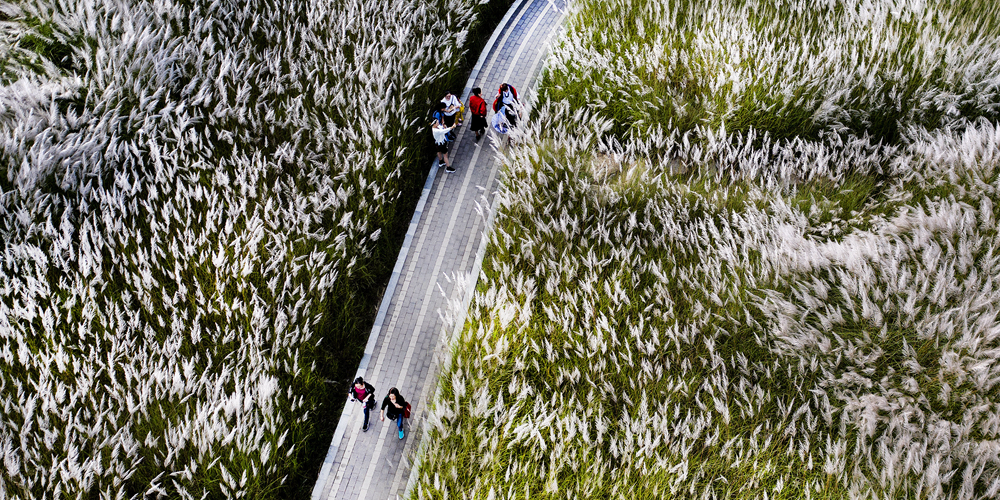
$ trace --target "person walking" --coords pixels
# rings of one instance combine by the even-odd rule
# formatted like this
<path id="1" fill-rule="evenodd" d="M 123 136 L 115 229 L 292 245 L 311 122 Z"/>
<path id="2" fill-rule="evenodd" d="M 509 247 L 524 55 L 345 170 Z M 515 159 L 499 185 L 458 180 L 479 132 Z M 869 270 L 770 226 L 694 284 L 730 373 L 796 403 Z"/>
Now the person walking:
<path id="1" fill-rule="evenodd" d="M 481 94 L 482 92 L 481 88 L 477 87 L 472 90 L 469 101 L 470 103 L 469 108 L 472 115 L 470 128 L 475 134 L 475 139 L 477 143 L 487 128 L 487 105 Z"/>
<path id="2" fill-rule="evenodd" d="M 439 162 L 439 167 L 443 162 L 446 166 L 446 172 L 454 172 L 455 170 L 450 161 L 448 154 L 449 143 L 451 139 L 448 133 L 455 128 L 455 125 L 447 126 L 435 120 L 431 123 L 432 133 Z"/>
<path id="3" fill-rule="evenodd" d="M 361 377 L 357 377 L 349 390 L 349 397 L 351 402 L 362 402 L 364 410 L 364 419 L 362 429 L 364 433 L 369 429 L 369 420 L 370 410 L 374 409 L 376 405 L 375 394 L 375 390 L 373 386 L 365 381 Z"/>
<path id="4" fill-rule="evenodd" d="M 406 413 L 407 403 L 400 394 L 397 388 L 393 387 L 384 399 L 382 405 L 380 415 L 380 420 L 384 421 L 386 415 L 391 420 L 397 421 L 398 429 L 398 435 L 399 439 L 404 439 L 403 422 Z"/>

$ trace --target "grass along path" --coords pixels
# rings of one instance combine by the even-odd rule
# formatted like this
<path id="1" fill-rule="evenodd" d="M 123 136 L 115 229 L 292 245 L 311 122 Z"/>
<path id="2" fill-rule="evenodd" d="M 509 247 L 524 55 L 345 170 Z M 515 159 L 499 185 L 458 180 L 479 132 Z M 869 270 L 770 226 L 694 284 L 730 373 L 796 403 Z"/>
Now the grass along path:
<path id="1" fill-rule="evenodd" d="M 580 7 L 554 60 L 520 147 L 511 150 L 480 282 L 450 366 L 442 375 L 414 498 L 692 498 L 992 498 L 997 496 L 997 342 L 998 202 L 1000 179 L 995 87 L 987 74 L 964 98 L 982 107 L 951 114 L 941 121 L 923 121 L 933 100 L 914 100 L 912 111 L 892 115 L 894 134 L 881 134 L 869 116 L 855 128 L 820 119 L 775 135 L 768 119 L 783 120 L 779 106 L 741 130 L 718 121 L 683 124 L 678 119 L 622 119 L 615 102 L 642 107 L 632 91 L 658 84 L 634 76 L 633 69 L 651 67 L 619 55 L 647 51 L 658 39 L 589 24 L 643 26 L 628 16 L 694 17 L 713 21 L 685 33 L 687 41 L 742 27 L 745 12 L 767 12 L 765 3 L 695 5 L 687 2 L 625 2 Z M 919 13 L 851 2 L 830 11 L 803 6 L 804 17 L 784 20 L 793 26 L 817 26 L 844 39 L 873 36 L 858 27 L 866 12 L 905 32 L 905 20 L 948 19 L 939 46 L 926 39 L 877 55 L 887 61 L 870 73 L 882 81 L 907 81 L 913 54 L 976 53 L 993 62 L 998 54 L 988 6 L 938 1 Z M 820 58 L 815 65 L 788 69 L 760 98 L 774 97 L 831 69 Z M 761 64 L 781 59 L 768 33 L 785 33 L 778 22 L 740 40 L 762 50 Z M 685 113 L 707 109 L 709 92 L 695 87 Z M 707 45 L 693 42 L 663 61 L 688 59 Z M 931 79 L 920 89 L 946 96 L 949 81 Z M 876 102 L 883 97 L 861 94 L 841 107 L 850 116 L 850 102 Z M 645 77 L 666 80 L 677 73 L 665 70 Z M 723 81 L 728 73 L 706 73 Z"/>
<path id="2" fill-rule="evenodd" d="M 0 239 L 2 243 L 0 307 L 0 393 L 0 450 L 6 470 L 0 477 L 0 497 L 92 496 L 133 498 L 147 496 L 243 498 L 299 498 L 313 477 L 315 446 L 326 446 L 330 386 L 339 396 L 338 365 L 354 355 L 356 334 L 370 319 L 382 253 L 412 168 L 423 161 L 425 102 L 458 63 L 467 28 L 480 10 L 468 2 L 398 3 L 391 7 L 355 2 L 253 2 L 237 5 L 204 2 L 103 4 L 68 2 L 20 2 L 0 9 L 4 52 L 0 72 Z M 382 105 L 372 109 L 353 105 L 359 95 Z"/>
<path id="3" fill-rule="evenodd" d="M 454 173 L 432 172 L 426 200 L 419 205 L 419 222 L 411 226 L 411 244 L 397 263 L 400 274 L 397 286 L 386 298 L 384 319 L 373 330 L 360 373 L 382 393 L 394 385 L 415 405 L 406 440 L 397 439 L 394 426 L 379 422 L 365 434 L 360 430 L 361 410 L 355 405 L 348 405 L 342 425 L 330 448 L 324 468 L 327 486 L 313 491 L 318 498 L 351 498 L 371 495 L 388 496 L 403 492 L 400 487 L 406 482 L 415 437 L 422 433 L 427 397 L 434 378 L 449 298 L 453 295 L 454 279 L 469 272 L 479 239 L 477 205 L 491 196 L 498 165 L 489 139 L 474 143 L 470 132 L 462 128 L 452 149 L 452 157 L 459 170 Z M 558 25 L 559 13 L 547 2 L 527 2 L 514 10 L 507 26 L 496 38 L 496 44 L 484 53 L 484 63 L 472 84 L 488 89 L 497 87 L 505 78 L 521 88 L 533 80 L 540 52 L 545 50 L 544 40 Z"/>

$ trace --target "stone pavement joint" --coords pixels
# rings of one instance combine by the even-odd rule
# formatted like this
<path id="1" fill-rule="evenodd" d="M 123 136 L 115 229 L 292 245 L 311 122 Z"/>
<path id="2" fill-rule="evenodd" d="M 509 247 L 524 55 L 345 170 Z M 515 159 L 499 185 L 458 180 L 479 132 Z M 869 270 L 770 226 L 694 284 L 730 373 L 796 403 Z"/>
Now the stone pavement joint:
<path id="1" fill-rule="evenodd" d="M 479 274 L 486 238 L 483 228 L 488 228 L 493 215 L 482 212 L 491 206 L 501 165 L 494 151 L 500 139 L 491 132 L 477 144 L 465 125 L 459 131 L 451 152 L 457 172 L 446 173 L 433 163 L 377 315 L 358 373 L 375 386 L 378 403 L 394 385 L 413 407 L 412 417 L 404 426 L 406 438 L 398 440 L 395 423 L 378 421 L 378 408 L 373 413 L 370 431 L 361 433 L 361 408 L 357 403 L 346 405 L 313 491 L 312 499 L 398 498 L 413 484 L 410 471 L 419 464 L 419 451 L 426 412 L 436 388 L 436 374 L 447 358 L 454 331 L 460 331 L 466 311 L 453 308 L 465 306 Z M 473 86 L 483 87 L 483 97 L 491 104 L 495 91 L 504 80 L 516 87 L 524 100 L 534 82 L 544 55 L 565 14 L 564 0 L 518 0 L 510 9 L 488 43 L 471 74 L 462 98 L 465 103 Z M 447 324 L 446 317 L 455 317 L 459 324 Z"/>

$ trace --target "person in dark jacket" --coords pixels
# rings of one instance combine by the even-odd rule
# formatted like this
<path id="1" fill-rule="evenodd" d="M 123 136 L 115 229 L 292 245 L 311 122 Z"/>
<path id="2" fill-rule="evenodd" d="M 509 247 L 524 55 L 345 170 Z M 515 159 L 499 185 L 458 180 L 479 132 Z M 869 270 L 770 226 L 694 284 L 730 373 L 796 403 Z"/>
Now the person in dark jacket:
<path id="1" fill-rule="evenodd" d="M 349 397 L 351 402 L 360 402 L 363 404 L 364 418 L 362 429 L 365 433 L 369 427 L 369 420 L 370 410 L 374 409 L 376 405 L 375 395 L 375 390 L 372 385 L 364 381 L 362 377 L 357 377 L 349 390 Z"/>
<path id="2" fill-rule="evenodd" d="M 404 414 L 407 403 L 394 386 L 389 391 L 388 395 L 384 398 L 381 409 L 380 420 L 384 421 L 386 414 L 392 420 L 396 420 L 398 425 L 399 439 L 403 439 L 404 435 L 403 426 Z"/>

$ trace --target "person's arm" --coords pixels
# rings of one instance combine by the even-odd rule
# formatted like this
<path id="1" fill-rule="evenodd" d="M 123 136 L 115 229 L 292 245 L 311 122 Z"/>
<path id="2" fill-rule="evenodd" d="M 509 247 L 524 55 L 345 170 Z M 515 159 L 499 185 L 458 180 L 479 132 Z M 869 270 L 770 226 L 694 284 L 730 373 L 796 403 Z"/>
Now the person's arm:
<path id="1" fill-rule="evenodd" d="M 384 421 L 385 413 L 385 409 L 388 405 L 389 404 L 389 400 L 390 399 L 386 398 L 383 401 L 382 406 L 380 412 L 380 421 Z"/>
<path id="2" fill-rule="evenodd" d="M 366 387 L 367 397 L 364 399 L 367 401 L 372 401 L 374 400 L 375 388 L 370 384 L 366 382 Z"/>

